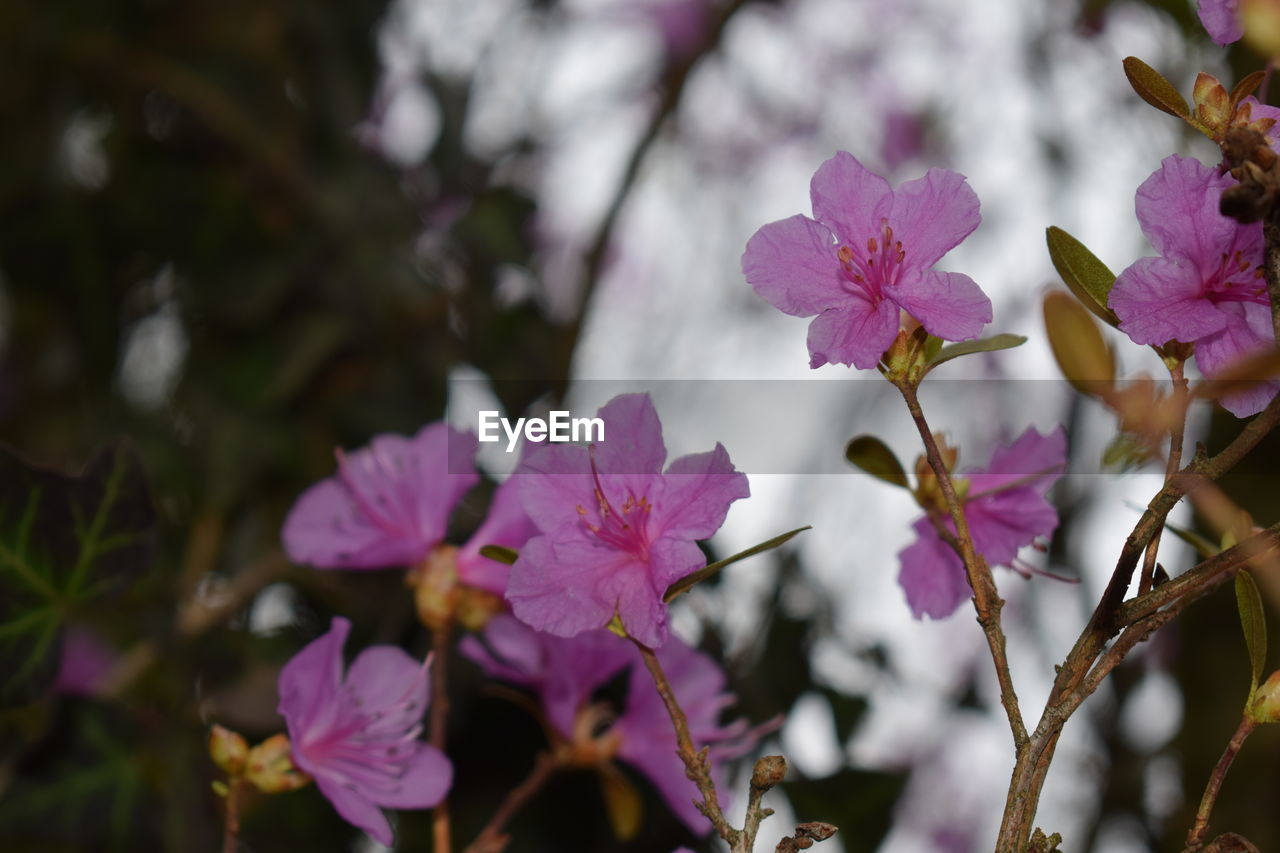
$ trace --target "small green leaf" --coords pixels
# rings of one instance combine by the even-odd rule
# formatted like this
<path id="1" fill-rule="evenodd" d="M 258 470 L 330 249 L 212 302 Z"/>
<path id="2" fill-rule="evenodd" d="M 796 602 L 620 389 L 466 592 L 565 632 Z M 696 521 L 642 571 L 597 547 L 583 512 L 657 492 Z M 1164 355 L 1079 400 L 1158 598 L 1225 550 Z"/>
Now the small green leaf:
<path id="1" fill-rule="evenodd" d="M 1102 320 L 1115 328 L 1119 323 L 1119 318 L 1108 306 L 1109 294 L 1116 277 L 1106 265 L 1079 241 L 1063 229 L 1051 225 L 1046 231 L 1046 239 L 1051 260 L 1063 281 L 1080 302 Z"/>
<path id="2" fill-rule="evenodd" d="M 931 370 L 939 365 L 955 358 L 976 353 L 997 351 L 1017 347 L 1028 341 L 1025 336 L 1004 333 L 986 338 L 952 344 L 942 348 L 930 359 L 927 365 L 927 370 Z"/>
<path id="3" fill-rule="evenodd" d="M 909 489 L 907 476 L 903 467 L 890 448 L 879 439 L 869 435 L 854 437 L 847 445 L 845 455 L 847 460 L 867 473 L 893 485 Z"/>
<path id="4" fill-rule="evenodd" d="M 1247 571 L 1242 570 L 1236 574 L 1235 589 L 1238 609 L 1251 663 L 1252 683 L 1250 693 L 1250 700 L 1259 683 L 1265 666 L 1266 656 L 1267 633 L 1265 615 L 1261 598 L 1255 582 Z"/>
<path id="5" fill-rule="evenodd" d="M 1208 559 L 1218 554 L 1221 550 L 1205 537 L 1191 530 L 1173 524 L 1166 521 L 1165 527 L 1177 537 L 1193 547 L 1201 557 Z"/>
<path id="6" fill-rule="evenodd" d="M 1176 88 L 1160 73 L 1138 58 L 1130 56 L 1123 60 L 1124 71 L 1135 92 L 1147 103 L 1160 110 L 1176 117 L 1187 119 L 1190 115 L 1190 109 L 1186 101 Z"/>
<path id="7" fill-rule="evenodd" d="M 503 546 L 490 544 L 481 547 L 479 552 L 481 556 L 509 565 L 513 565 L 518 560 L 518 551 Z"/>
<path id="8" fill-rule="evenodd" d="M 100 450 L 77 478 L 29 464 L 14 453 L 0 447 L 0 705 L 28 700 L 46 688 L 56 669 L 63 625 L 68 616 L 84 612 L 89 604 L 125 587 L 130 579 L 148 570 L 156 546 L 156 519 L 142 467 L 133 453 L 117 443 Z"/>
<path id="9" fill-rule="evenodd" d="M 1077 301 L 1062 291 L 1053 291 L 1046 294 L 1043 305 L 1044 320 L 1052 351 L 1065 377 L 1081 393 L 1095 395 L 1109 389 L 1114 383 L 1116 372 L 1115 356 L 1094 319 Z"/>
<path id="10" fill-rule="evenodd" d="M 664 602 L 669 603 L 680 595 L 686 592 L 699 582 L 711 577 L 727 566 L 747 558 L 776 548 L 784 544 L 802 532 L 812 528 L 806 525 L 775 537 L 724 559 L 711 563 L 694 573 L 671 584 L 664 595 Z"/>
<path id="11" fill-rule="evenodd" d="M 633 783 L 612 763 L 605 763 L 597 766 L 602 792 L 610 825 L 615 838 L 620 842 L 632 841 L 641 829 L 643 814 L 643 799 Z"/>

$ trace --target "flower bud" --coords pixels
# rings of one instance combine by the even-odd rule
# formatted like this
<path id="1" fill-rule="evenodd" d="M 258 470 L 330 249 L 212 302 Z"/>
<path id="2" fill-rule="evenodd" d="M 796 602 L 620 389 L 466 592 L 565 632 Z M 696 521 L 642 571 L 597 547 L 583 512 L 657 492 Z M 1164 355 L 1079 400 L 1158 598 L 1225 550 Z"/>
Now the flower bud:
<path id="1" fill-rule="evenodd" d="M 1248 710 L 1249 717 L 1258 723 L 1267 723 L 1280 722 L 1280 670 L 1270 676 L 1263 684 L 1258 687 L 1250 704 Z"/>
<path id="2" fill-rule="evenodd" d="M 215 724 L 210 731 L 209 742 L 209 755 L 216 765 L 231 776 L 238 776 L 244 773 L 249 749 L 245 738 L 238 733 Z"/>
<path id="3" fill-rule="evenodd" d="M 276 734 L 252 748 L 248 753 L 246 779 L 265 793 L 280 793 L 295 790 L 306 785 L 311 778 L 293 765 L 291 754 L 291 745 L 286 734 Z"/>
<path id="4" fill-rule="evenodd" d="M 405 581 L 415 588 L 415 603 L 420 621 L 431 630 L 436 631 L 454 623 L 460 594 L 456 561 L 457 547 L 443 545 L 435 548 L 419 563 L 410 570 Z"/>

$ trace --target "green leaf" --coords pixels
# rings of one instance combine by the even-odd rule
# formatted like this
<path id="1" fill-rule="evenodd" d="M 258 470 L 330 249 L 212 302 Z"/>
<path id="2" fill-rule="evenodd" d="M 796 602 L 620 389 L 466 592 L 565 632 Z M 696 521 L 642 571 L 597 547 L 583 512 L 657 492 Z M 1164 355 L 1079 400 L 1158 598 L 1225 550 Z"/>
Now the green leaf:
<path id="1" fill-rule="evenodd" d="M 1160 110 L 1176 117 L 1187 119 L 1190 115 L 1190 109 L 1186 101 L 1176 88 L 1160 73 L 1138 58 L 1130 56 L 1123 60 L 1124 71 L 1135 92 L 1147 103 Z"/>
<path id="2" fill-rule="evenodd" d="M 1115 356 L 1094 319 L 1077 301 L 1061 291 L 1051 291 L 1044 297 L 1043 310 L 1046 329 L 1052 351 L 1065 377 L 1081 393 L 1093 395 L 1109 390 L 1114 383 L 1116 372 Z"/>
<path id="3" fill-rule="evenodd" d="M 987 338 L 957 343 L 942 348 L 928 361 L 926 372 L 952 359 L 975 353 L 997 351 L 1017 347 L 1028 341 L 1025 336 L 1004 333 Z"/>
<path id="4" fill-rule="evenodd" d="M 1193 547 L 1201 557 L 1208 559 L 1219 554 L 1222 550 L 1205 537 L 1192 530 L 1175 525 L 1166 521 L 1164 526 L 1177 537 Z"/>
<path id="5" fill-rule="evenodd" d="M 149 568 L 156 544 L 156 519 L 142 467 L 133 453 L 117 443 L 100 450 L 77 478 L 29 464 L 11 451 L 0 447 L 0 706 L 27 701 L 47 688 L 56 670 L 64 620 L 87 610 L 87 605 L 115 592 Z"/>
<path id="6" fill-rule="evenodd" d="M 1116 277 L 1106 265 L 1079 241 L 1063 229 L 1051 225 L 1046 231 L 1046 239 L 1051 261 L 1066 285 L 1081 303 L 1106 323 L 1114 327 L 1118 326 L 1119 318 L 1108 306 L 1109 294 Z"/>
<path id="7" fill-rule="evenodd" d="M 641 827 L 644 810 L 642 797 L 632 782 L 612 763 L 605 763 L 598 766 L 598 770 L 609 823 L 616 839 L 621 842 L 627 842 L 635 838 Z"/>
<path id="8" fill-rule="evenodd" d="M 1238 609 L 1251 663 L 1252 683 L 1250 693 L 1250 700 L 1259 683 L 1265 666 L 1266 656 L 1267 633 L 1265 615 L 1261 598 L 1255 582 L 1247 571 L 1242 570 L 1236 574 L 1235 589 Z"/>
<path id="9" fill-rule="evenodd" d="M 481 556 L 509 565 L 513 565 L 518 560 L 518 551 L 503 546 L 490 544 L 481 547 L 479 552 Z"/>
<path id="10" fill-rule="evenodd" d="M 776 548 L 784 544 L 802 532 L 812 528 L 806 525 L 775 537 L 724 559 L 711 563 L 694 573 L 671 584 L 664 595 L 664 602 L 669 603 L 680 595 L 686 592 L 699 582 L 711 577 L 727 566 L 747 558 Z"/>
<path id="11" fill-rule="evenodd" d="M 876 437 L 868 435 L 853 438 L 846 447 L 845 455 L 847 460 L 867 473 L 893 485 L 908 489 L 910 488 L 904 468 L 889 447 Z"/>

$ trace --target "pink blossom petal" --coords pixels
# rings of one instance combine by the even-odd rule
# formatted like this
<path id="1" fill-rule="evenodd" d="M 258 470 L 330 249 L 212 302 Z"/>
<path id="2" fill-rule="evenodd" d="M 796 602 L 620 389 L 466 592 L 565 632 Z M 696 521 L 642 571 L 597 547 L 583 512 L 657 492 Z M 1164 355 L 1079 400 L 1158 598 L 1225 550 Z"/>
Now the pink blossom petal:
<path id="1" fill-rule="evenodd" d="M 628 553 L 596 546 L 580 539 L 554 543 L 549 536 L 538 536 L 528 542 L 511 570 L 507 592 L 515 616 L 533 628 L 563 637 L 603 626 L 612 619 L 617 603 L 617 591 L 614 579 L 635 571 L 635 558 Z"/>
<path id="2" fill-rule="evenodd" d="M 1238 0 L 1197 0 L 1197 11 L 1202 24 L 1214 42 L 1219 45 L 1226 45 L 1237 41 L 1243 37 L 1243 28 L 1238 9 Z"/>
<path id="3" fill-rule="evenodd" d="M 722 526 L 732 501 L 749 497 L 750 493 L 747 477 L 735 469 L 724 447 L 718 443 L 712 452 L 682 456 L 670 465 L 663 479 L 663 490 L 655 521 L 664 529 L 666 535 L 698 540 L 708 539 Z"/>
<path id="4" fill-rule="evenodd" d="M 605 439 L 594 445 L 595 462 L 599 470 L 613 474 L 655 474 L 661 471 L 667 455 L 658 414 L 648 393 L 619 394 L 599 410 L 598 415 L 605 423 Z"/>
<path id="5" fill-rule="evenodd" d="M 972 499 L 984 493 L 1018 484 L 1022 487 L 1046 488 L 1064 472 L 1066 460 L 1066 433 L 1064 427 L 1060 426 L 1044 435 L 1033 428 L 1026 431 L 1011 444 L 998 446 L 993 452 L 990 463 L 980 472 L 968 475 L 971 484 L 969 494 Z M 1027 478 L 1047 470 L 1053 472 L 1031 479 Z"/>
<path id="6" fill-rule="evenodd" d="M 395 839 L 389 822 L 382 810 L 371 800 L 359 791 L 321 775 L 316 777 L 317 787 L 344 820 L 368 833 L 374 840 L 389 847 Z"/>
<path id="7" fill-rule="evenodd" d="M 893 192 L 885 179 L 869 170 L 848 152 L 840 151 L 821 165 L 812 177 L 810 190 L 811 202 L 815 218 L 834 232 L 838 241 L 845 243 L 857 243 L 854 250 L 861 250 L 863 241 L 870 237 L 879 237 L 879 222 L 890 217 L 893 206 Z"/>
<path id="8" fill-rule="evenodd" d="M 1109 296 L 1109 305 L 1121 320 L 1120 328 L 1137 344 L 1162 345 L 1171 340 L 1192 342 L 1221 330 L 1227 321 L 1209 300 L 1202 298 L 1203 287 L 1200 275 L 1189 263 L 1161 258 L 1144 258 L 1135 262 L 1118 276 Z"/>
<path id="9" fill-rule="evenodd" d="M 810 367 L 816 368 L 828 363 L 852 365 L 861 369 L 875 368 L 886 349 L 893 343 L 899 328 L 899 307 L 887 298 L 876 306 L 862 300 L 854 300 L 841 306 L 827 310 L 814 319 L 809 328 L 807 345 L 811 354 Z"/>
<path id="10" fill-rule="evenodd" d="M 342 681 L 342 651 L 350 630 L 350 621 L 340 617 L 334 617 L 328 632 L 308 644 L 282 668 L 278 681 L 279 711 L 289 722 L 292 741 L 306 740 L 309 734 L 330 722 Z"/>
<path id="11" fill-rule="evenodd" d="M 451 762 L 436 747 L 419 743 L 413 755 L 404 761 L 403 774 L 398 780 L 398 786 L 390 792 L 376 794 L 376 801 L 380 806 L 396 809 L 419 809 L 432 808 L 441 802 L 452 784 L 453 770 Z"/>
<path id="12" fill-rule="evenodd" d="M 832 233 L 827 227 L 803 215 L 795 216 L 764 225 L 749 240 L 742 258 L 742 270 L 746 279 L 759 295 L 784 313 L 804 317 L 818 314 L 842 302 L 842 280 Z"/>
<path id="13" fill-rule="evenodd" d="M 1218 265 L 1221 253 L 1231 245 L 1240 225 L 1219 213 L 1219 201 L 1223 189 L 1233 184 L 1234 180 L 1192 158 L 1173 155 L 1164 159 L 1160 167 L 1138 188 L 1135 207 L 1142 230 L 1158 253 L 1164 256 L 1190 259 L 1197 267 L 1202 280 Z M 1260 241 L 1262 228 L 1259 224 L 1256 229 Z"/>
<path id="14" fill-rule="evenodd" d="M 413 439 L 388 434 L 375 437 L 370 446 L 341 457 L 339 474 L 315 484 L 301 496 L 287 517 L 281 534 L 290 559 L 323 568 L 378 568 L 417 561 L 442 540 L 452 508 L 478 480 L 472 461 L 478 443 L 474 435 L 452 429 L 440 422 L 425 426 Z"/>
<path id="15" fill-rule="evenodd" d="M 415 712 L 419 719 L 429 700 L 429 687 L 426 670 L 423 665 L 397 646 L 380 645 L 366 648 L 354 660 L 348 670 L 344 684 L 354 698 L 367 708 L 382 708 L 407 704 L 409 713 Z"/>
<path id="16" fill-rule="evenodd" d="M 1268 306 L 1237 303 L 1227 307 L 1231 310 L 1225 314 L 1229 319 L 1223 330 L 1196 343 L 1196 363 L 1207 378 L 1212 379 L 1241 361 L 1264 352 L 1274 345 L 1274 333 L 1271 327 L 1271 315 Z M 1223 398 L 1219 402 L 1236 417 L 1248 417 L 1258 413 L 1268 405 L 1280 386 L 1275 381 L 1259 383 L 1252 387 Z"/>
<path id="17" fill-rule="evenodd" d="M 899 581 L 914 616 L 919 619 L 926 615 L 934 619 L 947 618 L 972 595 L 961 560 L 948 545 L 939 538 L 928 519 L 920 519 L 914 526 L 918 537 L 916 542 L 899 552 L 901 565 Z"/>
<path id="18" fill-rule="evenodd" d="M 563 529 L 575 530 L 581 525 L 582 515 L 576 509 L 586 501 L 589 506 L 594 485 L 592 480 L 588 451 L 584 447 L 568 444 L 550 444 L 530 451 L 522 469 L 512 474 L 523 507 L 537 528 L 546 533 Z"/>
<path id="19" fill-rule="evenodd" d="M 989 299 L 969 276 L 959 273 L 925 270 L 917 279 L 905 281 L 904 285 L 891 293 L 891 298 L 921 323 L 930 334 L 948 341 L 970 340 L 979 336 L 984 326 L 992 320 L 992 307 Z"/>
<path id="20" fill-rule="evenodd" d="M 966 506 L 968 520 L 975 548 L 986 560 L 989 566 L 1008 565 L 1015 559 L 1019 550 L 1041 536 L 1050 536 L 1059 524 L 1056 510 L 1044 497 L 1033 490 L 1022 488 L 998 493 Z"/>
<path id="21" fill-rule="evenodd" d="M 519 475 L 514 474 L 495 490 L 486 518 L 472 536 L 457 552 L 456 561 L 459 579 L 465 584 L 487 590 L 497 595 L 504 593 L 510 568 L 505 564 L 481 555 L 479 550 L 486 545 L 496 545 L 517 550 L 523 546 L 527 540 L 539 531 L 524 509 L 520 496 Z"/>
<path id="22" fill-rule="evenodd" d="M 932 266 L 976 229 L 981 221 L 979 199 L 963 176 L 948 170 L 934 168 L 918 179 L 904 183 L 895 191 L 892 212 L 889 218 L 895 240 L 902 242 L 906 256 L 904 263 L 914 269 L 923 270 Z M 961 338 L 946 338 L 953 341 Z"/>

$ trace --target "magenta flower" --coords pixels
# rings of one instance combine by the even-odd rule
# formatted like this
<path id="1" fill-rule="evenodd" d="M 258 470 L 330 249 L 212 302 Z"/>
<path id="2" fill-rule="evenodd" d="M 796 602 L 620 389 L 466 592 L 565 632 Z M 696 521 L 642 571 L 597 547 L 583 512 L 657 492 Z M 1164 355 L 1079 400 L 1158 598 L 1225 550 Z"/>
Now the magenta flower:
<path id="1" fill-rule="evenodd" d="M 1194 159 L 1172 155 L 1139 187 L 1136 200 L 1137 216 L 1148 239 L 1161 256 L 1137 260 L 1117 277 L 1108 302 L 1121 321 L 1119 328 L 1138 344 L 1162 345 L 1171 340 L 1195 344 L 1195 358 L 1202 372 L 1210 379 L 1241 359 L 1274 346 L 1268 294 L 1263 273 L 1262 224 L 1243 225 L 1219 213 L 1219 197 L 1235 181 Z M 1222 400 L 1228 410 L 1241 417 L 1259 412 L 1277 392 L 1274 383 L 1265 383 Z"/>
<path id="2" fill-rule="evenodd" d="M 1018 549 L 1031 544 L 1038 536 L 1049 536 L 1058 525 L 1057 512 L 1043 495 L 1064 471 L 1066 458 L 1066 431 L 1060 427 L 1046 436 L 1030 428 L 1010 446 L 997 448 L 987 468 L 953 478 L 958 491 L 964 495 L 964 507 L 974 546 L 990 565 L 1016 565 Z M 972 595 L 961 559 L 939 535 L 929 517 L 921 518 L 913 525 L 918 540 L 900 552 L 899 582 L 915 617 L 946 618 Z M 955 527 L 944 508 L 939 511 L 946 529 L 954 535 Z"/>
<path id="3" fill-rule="evenodd" d="M 518 550 L 538 531 L 526 512 L 521 501 L 519 487 L 519 468 L 516 472 L 496 489 L 486 519 L 465 544 L 460 547 L 455 558 L 459 580 L 465 584 L 489 591 L 501 597 L 507 588 L 509 567 L 504 563 L 482 556 L 479 550 L 485 545 L 496 545 Z"/>
<path id="4" fill-rule="evenodd" d="M 450 513 L 465 493 L 479 480 L 472 463 L 477 444 L 475 436 L 455 430 L 442 423 L 427 424 L 413 439 L 391 434 L 376 436 L 368 447 L 347 455 L 338 450 L 338 474 L 315 484 L 301 495 L 286 519 L 282 533 L 286 550 L 293 561 L 323 568 L 365 569 L 417 563 L 442 541 Z"/>
<path id="5" fill-rule="evenodd" d="M 992 318 L 991 302 L 967 275 L 933 270 L 932 266 L 973 231 L 980 222 L 978 199 L 961 174 L 933 168 L 924 177 L 901 185 L 896 191 L 847 152 L 840 152 L 820 166 L 810 183 L 814 218 L 798 215 L 762 226 L 749 241 L 742 259 L 742 270 L 754 290 L 784 313 L 802 317 L 818 315 L 809 328 L 808 341 L 812 369 L 827 363 L 851 364 L 862 369 L 874 368 L 899 331 L 901 309 L 916 319 L 932 335 L 954 341 L 975 338 Z"/>
<path id="6" fill-rule="evenodd" d="M 581 753 L 605 761 L 616 758 L 626 762 L 649 779 L 675 814 L 693 831 L 702 835 L 712 827 L 691 802 L 700 797 L 676 753 L 676 739 L 670 719 L 636 647 L 606 630 L 585 631 L 567 639 L 540 632 L 508 616 L 497 616 L 488 624 L 483 643 L 471 636 L 462 640 L 461 653 L 478 663 L 488 675 L 533 689 L 552 730 Z M 713 776 L 723 791 L 723 763 L 748 752 L 768 726 L 753 731 L 741 720 L 722 727 L 718 717 L 734 696 L 725 693 L 726 677 L 711 658 L 689 647 L 676 638 L 655 652 L 689 721 L 691 735 L 698 746 L 710 746 Z M 605 707 L 592 701 L 594 692 L 630 667 L 623 707 Z"/>
<path id="7" fill-rule="evenodd" d="M 1197 11 L 1202 24 L 1214 42 L 1219 45 L 1225 45 L 1238 41 L 1243 35 L 1243 28 L 1239 13 L 1239 0 L 1197 0 Z"/>
<path id="8" fill-rule="evenodd" d="M 344 677 L 342 651 L 351 625 L 346 619 L 334 618 L 329 632 L 308 644 L 284 666 L 279 677 L 279 711 L 288 725 L 294 764 L 314 778 L 318 787 L 344 819 L 386 846 L 393 842 L 393 833 L 382 808 L 421 809 L 435 806 L 443 799 L 452 781 L 452 764 L 439 750 L 417 739 L 429 695 L 426 667 L 395 646 L 372 646 L 357 656 Z"/>
<path id="9" fill-rule="evenodd" d="M 120 657 L 107 641 L 96 632 L 83 625 L 73 623 L 68 625 L 63 635 L 58 669 L 52 688 L 54 692 L 69 696 L 94 696 L 102 686 Z"/>
<path id="10" fill-rule="evenodd" d="M 667 637 L 667 607 L 662 598 L 669 585 L 707 564 L 695 541 L 710 538 L 722 524 L 733 501 L 750 495 L 745 475 L 735 470 L 724 448 L 678 458 L 662 473 L 666 453 L 660 422 L 648 394 L 619 395 L 599 410 L 606 440 L 588 447 L 564 444 L 548 445 L 531 452 L 519 477 L 523 506 L 541 533 L 527 542 L 511 569 L 507 597 L 516 616 L 535 628 L 565 637 L 608 624 L 616 613 L 629 634 L 648 646 L 659 647 Z"/>

